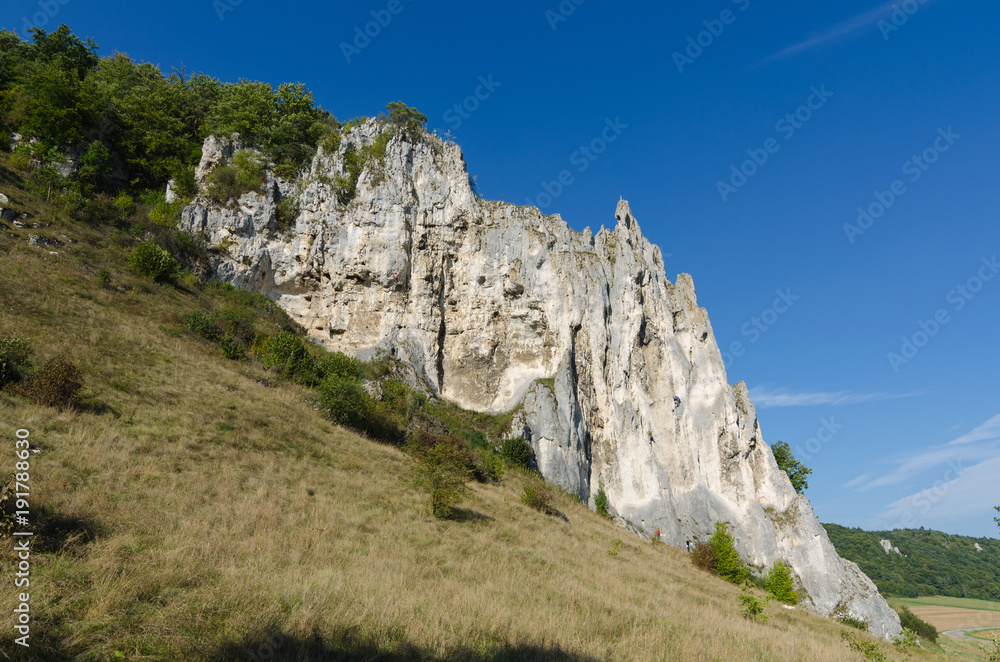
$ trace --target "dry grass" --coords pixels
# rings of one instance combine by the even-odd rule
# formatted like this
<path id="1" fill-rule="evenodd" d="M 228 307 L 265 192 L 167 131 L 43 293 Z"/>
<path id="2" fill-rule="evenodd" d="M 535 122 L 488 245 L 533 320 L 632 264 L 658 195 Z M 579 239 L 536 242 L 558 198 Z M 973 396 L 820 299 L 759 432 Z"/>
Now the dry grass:
<path id="1" fill-rule="evenodd" d="M 308 405 L 304 389 L 285 384 L 267 388 L 254 368 L 224 360 L 213 346 L 186 335 L 166 334 L 185 311 L 206 306 L 205 294 L 152 284 L 146 293 L 101 290 L 88 274 L 96 265 L 112 268 L 114 282 L 132 284 L 114 247 L 86 249 L 90 268 L 73 260 L 72 251 L 55 258 L 7 238 L 0 241 L 0 334 L 29 338 L 39 360 L 61 353 L 84 367 L 85 405 L 60 413 L 0 393 L 0 419 L 6 439 L 15 428 L 27 428 L 41 454 L 32 456 L 32 517 L 40 524 L 31 561 L 32 658 L 42 660 L 245 660 L 269 640 L 278 650 L 272 659 L 481 659 L 839 661 L 852 659 L 840 637 L 843 626 L 808 612 L 769 605 L 769 624 L 757 625 L 739 616 L 738 589 L 692 567 L 686 552 L 643 543 L 561 493 L 552 502 L 568 521 L 526 508 L 519 498 L 526 476 L 511 471 L 502 485 L 476 485 L 456 518 L 444 522 L 427 515 L 426 498 L 414 485 L 415 463 L 399 450 L 371 442 L 327 423 Z M 0 660 L 18 650 L 13 641 L 12 555 L 6 541 L 0 583 Z M 977 659 L 975 643 L 947 642 L 939 652 L 918 651 L 911 660 Z M 13 454 L 4 449 L 0 466 L 13 468 Z M 618 538 L 624 541 L 616 558 L 607 553 Z"/>

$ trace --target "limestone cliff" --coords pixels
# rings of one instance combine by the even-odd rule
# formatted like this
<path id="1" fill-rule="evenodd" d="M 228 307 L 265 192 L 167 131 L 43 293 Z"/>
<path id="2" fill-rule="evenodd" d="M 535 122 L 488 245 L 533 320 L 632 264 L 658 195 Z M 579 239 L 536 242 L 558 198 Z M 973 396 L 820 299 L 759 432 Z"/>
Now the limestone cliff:
<path id="1" fill-rule="evenodd" d="M 745 385 L 730 386 L 706 311 L 698 306 L 690 275 L 668 281 L 661 252 L 643 236 L 627 202 L 618 202 L 613 229 L 574 231 L 558 216 L 545 216 L 536 209 L 482 200 L 474 194 L 459 146 L 428 136 L 413 144 L 398 134 L 389 141 L 383 160 L 370 160 L 358 179 L 356 197 L 339 203 L 333 184 L 346 173 L 345 154 L 373 143 L 384 127 L 371 121 L 346 133 L 336 153 L 320 153 L 295 183 L 269 178 L 263 194 L 248 193 L 228 206 L 214 205 L 203 195 L 184 210 L 182 225 L 223 250 L 215 264 L 215 277 L 274 298 L 327 347 L 365 357 L 382 347 L 410 364 L 430 389 L 466 408 L 494 412 L 520 409 L 514 426 L 532 442 L 543 475 L 590 502 L 602 484 L 616 515 L 646 536 L 657 529 L 670 544 L 709 537 L 716 521 L 730 522 L 741 556 L 762 569 L 785 559 L 807 596 L 805 605 L 823 614 L 861 617 L 879 637 L 900 632 L 898 618 L 855 564 L 839 558 L 805 498 L 795 492 L 766 445 Z M 210 168 L 226 162 L 240 145 L 214 138 L 207 140 L 197 179 L 202 185 Z M 279 227 L 277 204 L 289 196 L 298 201 L 299 213 L 290 227 Z"/>

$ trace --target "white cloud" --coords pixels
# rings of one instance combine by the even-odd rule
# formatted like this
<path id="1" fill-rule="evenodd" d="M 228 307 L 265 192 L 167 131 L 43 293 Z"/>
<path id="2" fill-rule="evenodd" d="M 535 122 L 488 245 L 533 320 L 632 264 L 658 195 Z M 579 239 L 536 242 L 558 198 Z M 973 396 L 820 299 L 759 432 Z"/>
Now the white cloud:
<path id="1" fill-rule="evenodd" d="M 1000 441 L 1000 414 L 992 418 L 968 433 L 946 444 L 929 448 L 919 454 L 900 459 L 893 471 L 873 480 L 862 481 L 855 479 L 851 487 L 860 487 L 860 492 L 901 483 L 924 471 L 947 464 L 946 471 L 964 470 L 967 462 L 980 461 L 997 455 L 996 441 Z"/>
<path id="2" fill-rule="evenodd" d="M 946 472 L 931 486 L 909 495 L 888 505 L 883 513 L 876 517 L 879 528 L 911 528 L 923 525 L 933 525 L 940 528 L 952 528 L 958 519 L 965 517 L 979 519 L 992 524 L 993 508 L 997 499 L 997 477 L 1000 473 L 1000 454 L 994 456 L 970 467 Z"/>
<path id="3" fill-rule="evenodd" d="M 765 387 L 756 387 L 750 390 L 751 399 L 755 405 L 763 408 L 826 405 L 843 405 L 911 397 L 919 394 L 915 393 L 905 394 L 887 394 L 883 393 L 855 394 L 848 391 L 803 393 L 791 393 L 784 389 L 769 389 Z"/>
<path id="4" fill-rule="evenodd" d="M 968 433 L 948 443 L 951 445 L 965 444 L 980 441 L 1000 439 L 1000 413 L 977 427 Z"/>
<path id="5" fill-rule="evenodd" d="M 859 476 L 844 484 L 843 487 L 846 489 L 851 489 L 870 479 L 872 475 L 871 473 L 866 473 Z"/>
<path id="6" fill-rule="evenodd" d="M 899 4 L 899 0 L 889 0 L 889 2 L 871 10 L 864 12 L 813 35 L 794 45 L 769 56 L 757 64 L 759 66 L 797 54 L 817 47 L 847 39 L 867 29 L 875 27 L 879 21 L 890 16 Z M 931 0 L 927 0 L 926 4 L 930 4 Z"/>

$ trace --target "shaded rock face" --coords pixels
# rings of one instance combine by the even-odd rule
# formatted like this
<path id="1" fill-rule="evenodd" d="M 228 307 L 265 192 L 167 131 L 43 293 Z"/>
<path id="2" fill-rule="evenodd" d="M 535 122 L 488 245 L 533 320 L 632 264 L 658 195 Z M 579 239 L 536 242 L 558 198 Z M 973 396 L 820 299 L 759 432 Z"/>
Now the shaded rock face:
<path id="1" fill-rule="evenodd" d="M 865 620 L 874 634 L 888 636 L 900 632 L 899 619 L 856 565 L 839 558 L 803 495 L 797 495 L 765 444 L 745 384 L 730 386 L 706 311 L 698 306 L 691 276 L 668 281 L 660 249 L 644 238 L 627 202 L 618 202 L 612 229 L 572 231 L 559 216 L 545 216 L 536 209 L 478 199 L 472 190 L 460 148 L 430 136 L 414 145 L 398 136 L 389 142 L 384 163 L 364 169 L 352 202 L 339 205 L 332 183 L 342 173 L 345 149 L 373 143 L 381 128 L 373 120 L 346 135 L 337 154 L 320 153 L 296 183 L 269 179 L 262 194 L 249 192 L 227 209 L 212 205 L 202 196 L 184 210 L 182 225 L 226 252 L 215 261 L 216 277 L 273 298 L 327 347 L 365 358 L 384 348 L 412 366 L 417 378 L 439 395 L 469 409 L 496 412 L 517 409 L 513 430 L 530 440 L 543 475 L 591 503 L 602 485 L 617 516 L 644 536 L 658 529 L 671 545 L 709 537 L 717 520 L 729 522 L 742 557 L 764 570 L 780 559 L 791 567 L 809 607 L 825 615 L 849 615 Z M 238 146 L 225 139 L 207 141 L 198 181 L 215 165 L 226 161 Z M 301 210 L 292 228 L 279 229 L 275 209 L 283 196 L 296 196 Z"/>

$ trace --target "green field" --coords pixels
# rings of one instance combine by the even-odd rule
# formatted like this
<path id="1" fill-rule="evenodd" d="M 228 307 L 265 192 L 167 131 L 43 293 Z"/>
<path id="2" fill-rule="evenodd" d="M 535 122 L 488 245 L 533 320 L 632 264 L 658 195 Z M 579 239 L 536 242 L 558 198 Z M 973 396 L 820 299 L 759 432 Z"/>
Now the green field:
<path id="1" fill-rule="evenodd" d="M 1000 602 L 989 601 L 973 599 L 934 596 L 932 597 L 908 598 L 890 598 L 891 602 L 909 607 L 920 606 L 936 606 L 962 608 L 990 611 L 1000 611 Z"/>

